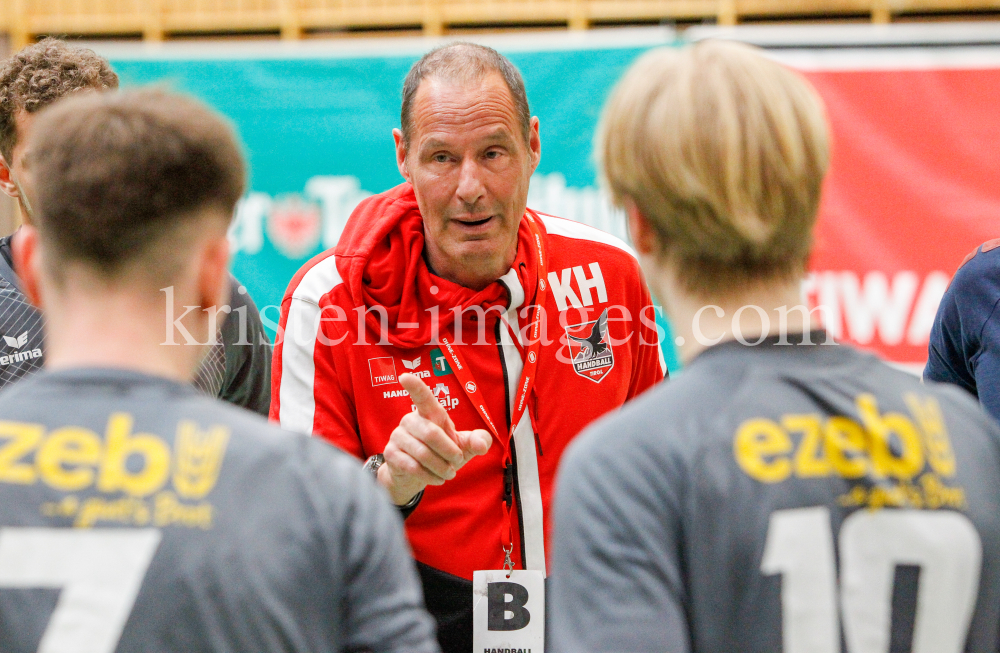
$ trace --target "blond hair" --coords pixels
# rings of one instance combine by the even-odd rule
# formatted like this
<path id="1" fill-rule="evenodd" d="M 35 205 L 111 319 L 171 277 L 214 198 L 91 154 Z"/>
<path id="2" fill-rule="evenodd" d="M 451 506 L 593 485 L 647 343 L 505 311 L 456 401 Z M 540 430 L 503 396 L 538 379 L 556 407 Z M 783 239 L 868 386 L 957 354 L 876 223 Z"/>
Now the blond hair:
<path id="1" fill-rule="evenodd" d="M 706 41 L 680 49 L 664 48 L 647 53 L 634 64 L 614 91 L 604 111 L 596 148 L 605 180 L 618 204 L 632 202 L 651 224 L 656 234 L 660 258 L 678 266 L 685 289 L 699 296 L 733 293 L 772 280 L 793 280 L 803 273 L 812 242 L 811 236 L 829 156 L 827 127 L 821 99 L 801 76 L 766 58 L 757 48 L 732 42 Z"/>

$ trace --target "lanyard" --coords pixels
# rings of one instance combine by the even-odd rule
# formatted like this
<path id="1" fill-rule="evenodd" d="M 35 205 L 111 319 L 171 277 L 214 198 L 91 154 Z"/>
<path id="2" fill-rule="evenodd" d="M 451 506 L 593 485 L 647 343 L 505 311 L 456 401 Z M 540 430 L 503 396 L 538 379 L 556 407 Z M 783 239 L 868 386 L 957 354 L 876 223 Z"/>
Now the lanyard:
<path id="1" fill-rule="evenodd" d="M 530 233 L 536 247 L 538 256 L 536 301 L 529 332 L 529 344 L 526 358 L 516 390 L 516 396 L 507 438 L 502 437 L 485 404 L 485 400 L 476 382 L 475 377 L 458 348 L 446 337 L 440 337 L 444 352 L 450 357 L 454 373 L 470 401 L 475 407 L 504 451 L 503 463 L 506 483 L 508 474 L 512 473 L 511 441 L 513 432 L 527 409 L 527 403 L 535 381 L 541 343 L 540 332 L 542 320 L 541 315 L 547 294 L 546 274 L 547 270 L 542 231 L 538 224 L 538 218 L 529 210 L 525 214 Z M 505 500 L 503 504 L 504 528 L 500 533 L 502 547 L 505 553 L 505 566 L 510 564 L 510 555 L 513 545 L 511 514 L 513 503 L 512 498 L 509 503 Z"/>

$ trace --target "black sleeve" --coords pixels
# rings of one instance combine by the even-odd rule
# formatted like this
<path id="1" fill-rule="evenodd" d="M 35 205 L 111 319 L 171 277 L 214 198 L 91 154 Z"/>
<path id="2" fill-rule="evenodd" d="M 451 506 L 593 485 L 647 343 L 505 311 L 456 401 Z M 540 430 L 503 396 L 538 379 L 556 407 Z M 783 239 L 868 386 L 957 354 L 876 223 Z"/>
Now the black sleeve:
<path id="1" fill-rule="evenodd" d="M 244 286 L 231 276 L 231 295 L 230 300 L 231 312 L 224 322 L 221 331 L 225 352 L 225 377 L 219 392 L 220 399 L 267 417 L 269 412 L 270 398 L 271 346 L 261 321 L 258 309 Z"/>

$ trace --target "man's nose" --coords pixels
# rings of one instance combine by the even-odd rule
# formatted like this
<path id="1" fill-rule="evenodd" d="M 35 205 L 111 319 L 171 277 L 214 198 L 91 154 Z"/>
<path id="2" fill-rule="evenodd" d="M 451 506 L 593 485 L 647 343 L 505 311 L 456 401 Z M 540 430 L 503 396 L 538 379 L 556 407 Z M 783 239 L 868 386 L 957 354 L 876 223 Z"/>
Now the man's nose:
<path id="1" fill-rule="evenodd" d="M 458 199 L 468 206 L 473 206 L 485 196 L 485 187 L 483 183 L 482 177 L 484 170 L 475 159 L 470 157 L 464 160 L 461 167 L 459 181 L 456 193 Z"/>

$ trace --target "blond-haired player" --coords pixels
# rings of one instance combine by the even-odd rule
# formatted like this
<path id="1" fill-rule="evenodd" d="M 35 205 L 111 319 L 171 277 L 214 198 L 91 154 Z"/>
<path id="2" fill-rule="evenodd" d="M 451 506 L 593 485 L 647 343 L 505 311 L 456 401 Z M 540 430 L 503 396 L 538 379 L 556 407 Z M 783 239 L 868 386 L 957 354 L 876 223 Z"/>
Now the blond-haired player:
<path id="1" fill-rule="evenodd" d="M 627 211 L 632 236 L 647 276 L 676 328 L 687 367 L 681 376 L 641 397 L 581 435 L 564 459 L 557 490 L 549 639 L 551 650 L 578 653 L 597 651 L 848 653 L 997 651 L 1000 602 L 1000 433 L 969 397 L 955 388 L 927 384 L 812 330 L 799 296 L 828 157 L 828 135 L 821 100 L 803 79 L 750 47 L 723 41 L 647 53 L 624 77 L 606 107 L 599 144 L 604 176 L 617 200 Z"/>

